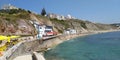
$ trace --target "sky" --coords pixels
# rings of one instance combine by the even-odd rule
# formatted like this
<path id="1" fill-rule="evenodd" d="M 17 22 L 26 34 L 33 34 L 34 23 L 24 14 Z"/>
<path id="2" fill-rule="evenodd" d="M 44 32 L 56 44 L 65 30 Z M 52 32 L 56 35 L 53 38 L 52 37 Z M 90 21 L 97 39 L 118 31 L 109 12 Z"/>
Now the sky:
<path id="1" fill-rule="evenodd" d="M 40 14 L 43 7 L 44 9 L 45 7 L 46 12 L 49 13 L 53 13 L 66 16 L 69 14 L 79 19 L 86 20 L 97 23 L 104 23 L 108 24 L 115 23 L 120 23 L 120 0 L 0 0 L 0 6 L 3 6 L 5 4 L 11 4 L 17 7 L 22 8 L 27 10 L 31 10 L 32 11 Z"/>

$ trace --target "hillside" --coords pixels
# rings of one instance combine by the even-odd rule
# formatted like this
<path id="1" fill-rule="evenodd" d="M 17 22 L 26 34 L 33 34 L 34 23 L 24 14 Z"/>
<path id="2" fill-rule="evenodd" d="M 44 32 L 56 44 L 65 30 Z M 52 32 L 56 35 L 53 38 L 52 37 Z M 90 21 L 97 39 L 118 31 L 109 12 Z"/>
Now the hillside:
<path id="1" fill-rule="evenodd" d="M 96 31 L 103 30 L 109 30 L 118 28 L 113 25 L 103 24 L 94 23 L 87 21 L 79 20 L 75 19 L 77 20 L 64 20 L 50 19 L 46 17 L 36 14 L 35 14 L 28 10 L 29 11 L 23 10 L 25 9 L 21 9 L 15 10 L 17 9 L 13 9 L 11 10 L 0 10 L 0 28 L 1 26 L 0 30 L 0 34 L 9 35 L 9 34 L 20 35 L 32 35 L 36 33 L 34 26 L 30 23 L 31 20 L 35 20 L 41 24 L 43 24 L 53 26 L 54 31 L 61 33 L 66 29 L 68 28 L 72 28 L 77 30 L 79 32 Z"/>
<path id="2" fill-rule="evenodd" d="M 106 24 L 94 23 L 87 21 L 79 20 L 75 19 L 77 20 L 60 20 L 54 19 L 50 19 L 53 24 L 54 27 L 61 31 L 65 30 L 63 29 L 71 28 L 75 29 L 79 32 L 84 32 L 91 31 L 95 31 L 108 30 L 116 29 L 117 27 L 113 25 Z"/>
<path id="3" fill-rule="evenodd" d="M 120 23 L 113 23 L 115 24 L 110 24 L 116 26 L 120 26 Z"/>

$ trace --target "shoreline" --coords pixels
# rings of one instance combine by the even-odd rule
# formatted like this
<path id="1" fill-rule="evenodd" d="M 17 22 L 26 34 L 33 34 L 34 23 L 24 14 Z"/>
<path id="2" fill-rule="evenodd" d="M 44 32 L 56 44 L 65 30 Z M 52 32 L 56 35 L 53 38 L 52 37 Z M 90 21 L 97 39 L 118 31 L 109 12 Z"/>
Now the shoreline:
<path id="1" fill-rule="evenodd" d="M 35 52 L 35 51 L 39 53 L 43 53 L 42 57 L 43 56 L 44 58 L 44 52 L 46 52 L 51 49 L 66 41 L 70 40 L 74 38 L 81 37 L 83 36 L 96 34 L 103 33 L 112 32 L 116 31 L 120 31 L 120 30 L 107 30 L 103 31 L 99 31 L 87 32 L 77 34 L 65 35 L 59 35 L 51 39 L 47 39 L 42 41 L 43 40 L 35 40 L 37 39 L 27 41 L 25 42 L 26 41 L 22 42 L 24 43 L 20 42 L 21 44 L 16 45 L 14 50 L 13 52 L 15 52 L 11 55 L 12 56 L 8 58 L 11 58 L 8 60 L 11 60 L 15 58 L 16 57 L 21 56 L 27 54 L 31 54 L 31 52 Z M 15 48 L 17 47 L 19 47 L 19 48 Z M 19 55 L 18 53 L 19 51 Z"/>
<path id="2" fill-rule="evenodd" d="M 89 32 L 77 34 L 68 35 L 66 36 L 62 35 L 57 37 L 52 40 L 44 41 L 43 45 L 47 46 L 46 47 L 45 46 L 46 50 L 42 51 L 45 52 L 53 48 L 54 47 L 55 47 L 60 44 L 66 41 L 70 40 L 74 38 L 85 36 L 89 35 L 98 34 L 104 33 L 115 32 L 120 31 L 120 30 L 106 30 L 102 31 L 99 31 Z M 44 53 L 43 54 L 44 57 Z"/>
<path id="3" fill-rule="evenodd" d="M 47 41 L 45 41 L 43 43 L 48 43 L 48 45 L 46 44 L 46 47 L 50 48 L 58 45 L 58 44 L 63 43 L 64 41 L 67 41 L 73 39 L 73 38 L 82 37 L 82 36 L 86 36 L 86 35 L 92 35 L 92 34 L 108 33 L 108 32 L 117 32 L 117 31 L 120 31 L 120 30 L 104 30 L 104 31 L 94 31 L 94 32 L 79 33 L 79 34 L 62 35 L 55 38 L 53 38 L 53 40 L 47 40 Z M 53 42 L 52 46 L 51 44 L 49 44 L 50 42 L 51 41 L 51 43 Z M 51 46 L 50 46 L 51 45 Z"/>

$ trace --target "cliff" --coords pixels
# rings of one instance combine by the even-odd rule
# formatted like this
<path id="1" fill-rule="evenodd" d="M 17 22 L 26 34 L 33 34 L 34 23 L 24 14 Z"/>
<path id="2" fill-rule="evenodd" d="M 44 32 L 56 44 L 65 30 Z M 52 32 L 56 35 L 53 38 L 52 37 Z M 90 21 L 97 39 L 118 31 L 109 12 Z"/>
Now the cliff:
<path id="1" fill-rule="evenodd" d="M 113 25 L 105 24 L 94 23 L 87 21 L 75 19 L 71 20 L 62 20 L 52 19 L 36 14 L 35 14 L 28 10 L 20 9 L 12 9 L 10 10 L 0 10 L 0 34 L 9 35 L 11 34 L 16 35 L 32 35 L 36 33 L 34 26 L 30 23 L 31 20 L 35 20 L 41 24 L 43 24 L 53 26 L 54 31 L 61 33 L 66 29 L 68 28 L 72 28 L 77 30 L 79 32 L 95 31 L 103 30 L 107 30 L 116 29 L 117 27 Z"/>

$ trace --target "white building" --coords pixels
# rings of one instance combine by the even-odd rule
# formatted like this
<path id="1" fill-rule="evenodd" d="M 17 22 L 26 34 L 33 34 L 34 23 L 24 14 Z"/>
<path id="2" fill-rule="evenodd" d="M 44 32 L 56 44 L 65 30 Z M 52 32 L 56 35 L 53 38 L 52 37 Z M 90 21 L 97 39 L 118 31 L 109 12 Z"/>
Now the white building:
<path id="1" fill-rule="evenodd" d="M 58 15 L 53 13 L 50 13 L 46 16 L 50 18 L 55 18 L 59 20 L 67 20 L 64 18 L 66 17 L 62 15 Z"/>
<path id="2" fill-rule="evenodd" d="M 46 26 L 45 29 L 45 36 L 50 36 L 54 35 L 53 28 L 52 26 Z"/>
<path id="3" fill-rule="evenodd" d="M 10 4 L 9 4 L 7 5 L 2 6 L 2 9 L 6 10 L 9 9 L 20 9 Z"/>
<path id="4" fill-rule="evenodd" d="M 52 18 L 57 18 L 57 15 L 53 13 L 49 13 L 48 15 L 47 13 L 47 17 Z"/>
<path id="5" fill-rule="evenodd" d="M 35 22 L 29 21 L 32 23 L 33 23 L 35 28 L 37 32 L 37 39 L 41 39 L 43 36 L 47 36 L 54 35 L 53 29 L 52 26 L 40 25 L 38 22 L 34 21 Z"/>
<path id="6" fill-rule="evenodd" d="M 37 39 L 41 39 L 43 37 L 45 29 L 45 25 L 40 25 L 39 22 L 38 22 L 34 20 L 30 20 L 32 21 L 28 21 L 32 24 L 33 24 L 37 32 Z"/>
<path id="7" fill-rule="evenodd" d="M 72 16 L 69 14 L 68 14 L 66 18 L 69 19 L 76 19 L 76 18 Z"/>
<path id="8" fill-rule="evenodd" d="M 67 16 L 68 19 L 72 19 L 72 17 L 69 13 Z"/>
<path id="9" fill-rule="evenodd" d="M 40 26 L 39 24 L 38 28 L 38 32 L 37 36 L 38 38 L 42 38 L 45 33 L 45 26 L 44 25 L 42 26 L 43 25 Z"/>
<path id="10" fill-rule="evenodd" d="M 78 32 L 74 29 L 68 29 L 64 31 L 64 34 L 76 34 Z"/>
<path id="11" fill-rule="evenodd" d="M 73 17 L 69 14 L 67 16 L 59 15 L 52 13 L 50 13 L 46 15 L 48 16 L 46 17 L 53 18 L 51 19 L 55 18 L 59 20 L 63 20 L 72 19 L 77 19 Z"/>
<path id="12" fill-rule="evenodd" d="M 66 20 L 65 17 L 66 16 L 61 16 L 62 20 Z"/>
<path id="13" fill-rule="evenodd" d="M 117 29 L 120 29 L 120 27 L 119 25 Z"/>
<path id="14" fill-rule="evenodd" d="M 78 32 L 74 29 L 71 29 L 70 32 L 72 34 L 76 34 Z"/>
<path id="15" fill-rule="evenodd" d="M 69 30 L 65 30 L 64 33 L 65 34 L 70 34 L 70 31 Z"/>

